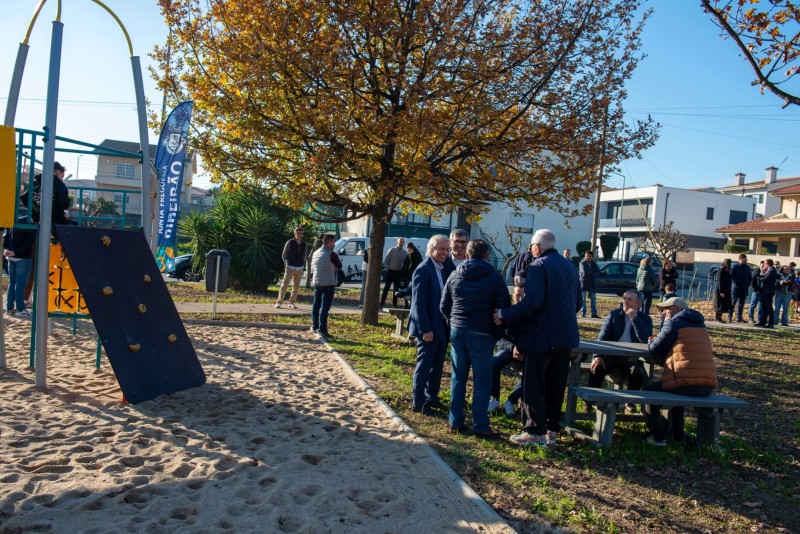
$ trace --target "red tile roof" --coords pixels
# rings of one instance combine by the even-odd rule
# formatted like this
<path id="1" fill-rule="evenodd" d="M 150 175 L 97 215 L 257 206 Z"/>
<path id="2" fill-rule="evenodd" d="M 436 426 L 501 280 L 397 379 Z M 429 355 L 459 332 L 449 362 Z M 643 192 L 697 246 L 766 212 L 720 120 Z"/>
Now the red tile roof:
<path id="1" fill-rule="evenodd" d="M 800 184 L 796 184 L 785 187 L 771 191 L 769 195 L 777 196 L 792 195 L 796 195 L 800 194 Z"/>
<path id="2" fill-rule="evenodd" d="M 714 229 L 718 233 L 727 233 L 731 234 L 750 233 L 800 233 L 800 219 L 779 218 L 777 219 L 758 219 L 737 224 L 726 226 Z"/>

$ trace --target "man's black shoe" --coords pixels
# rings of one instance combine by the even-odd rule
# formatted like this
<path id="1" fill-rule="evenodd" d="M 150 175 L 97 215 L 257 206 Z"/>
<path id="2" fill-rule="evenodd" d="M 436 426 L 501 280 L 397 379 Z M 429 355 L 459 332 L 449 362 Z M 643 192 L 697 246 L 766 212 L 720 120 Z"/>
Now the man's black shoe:
<path id="1" fill-rule="evenodd" d="M 590 317 L 595 318 L 600 318 L 600 316 L 598 315 L 593 315 Z"/>
<path id="2" fill-rule="evenodd" d="M 435 410 L 428 405 L 430 404 L 426 402 L 422 407 L 412 406 L 412 412 L 417 413 L 421 413 L 425 415 L 436 415 Z"/>
<path id="3" fill-rule="evenodd" d="M 468 430 L 466 426 L 455 427 L 451 426 L 448 423 L 447 430 L 448 428 L 448 433 L 453 434 L 465 434 L 469 431 Z"/>
<path id="4" fill-rule="evenodd" d="M 474 432 L 474 436 L 482 439 L 497 440 L 502 437 L 491 429 L 490 430 L 481 432 Z"/>
<path id="5" fill-rule="evenodd" d="M 438 399 L 431 399 L 425 403 L 427 405 L 435 409 L 439 409 L 443 410 L 447 407 Z"/>

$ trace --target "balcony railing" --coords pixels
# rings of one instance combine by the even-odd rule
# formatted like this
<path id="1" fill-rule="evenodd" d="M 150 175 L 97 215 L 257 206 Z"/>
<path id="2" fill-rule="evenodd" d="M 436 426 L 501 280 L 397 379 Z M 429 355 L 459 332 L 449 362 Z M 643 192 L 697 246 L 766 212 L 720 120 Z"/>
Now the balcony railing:
<path id="1" fill-rule="evenodd" d="M 650 218 L 635 217 L 633 218 L 625 218 L 619 219 L 615 218 L 607 219 L 600 219 L 600 227 L 608 228 L 609 227 L 617 228 L 622 227 L 622 228 L 629 227 L 642 227 L 651 225 L 652 219 Z"/>

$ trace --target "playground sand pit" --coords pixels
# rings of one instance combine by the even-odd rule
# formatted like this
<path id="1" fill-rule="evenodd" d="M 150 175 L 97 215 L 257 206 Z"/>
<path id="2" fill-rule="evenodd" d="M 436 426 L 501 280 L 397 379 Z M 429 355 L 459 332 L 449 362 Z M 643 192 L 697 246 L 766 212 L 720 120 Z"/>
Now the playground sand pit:
<path id="1" fill-rule="evenodd" d="M 208 379 L 206 385 L 134 405 L 120 403 L 121 393 L 107 359 L 97 371 L 94 366 L 96 339 L 91 324 L 80 325 L 75 336 L 68 324 L 56 324 L 48 342 L 48 392 L 34 388 L 34 371 L 28 367 L 30 321 L 19 318 L 3 319 L 8 368 L 0 370 L 0 532 L 393 532 L 419 530 L 435 532 L 503 532 L 511 530 L 465 497 L 418 441 L 398 429 L 367 394 L 359 390 L 334 356 L 306 332 L 245 327 L 189 326 L 188 331 Z"/>

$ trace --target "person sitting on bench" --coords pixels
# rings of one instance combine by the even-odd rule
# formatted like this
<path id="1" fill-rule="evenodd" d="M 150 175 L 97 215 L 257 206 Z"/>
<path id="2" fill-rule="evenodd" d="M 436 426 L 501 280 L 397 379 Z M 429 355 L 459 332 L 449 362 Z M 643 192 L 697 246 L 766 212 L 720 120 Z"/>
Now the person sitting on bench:
<path id="1" fill-rule="evenodd" d="M 601 341 L 617 341 L 639 343 L 647 343 L 653 332 L 652 318 L 640 310 L 643 298 L 638 290 L 630 290 L 624 293 L 620 307 L 614 310 L 607 315 L 598 337 Z M 641 390 L 647 375 L 641 362 L 632 362 L 626 357 L 619 357 L 594 355 L 591 365 L 591 373 L 588 379 L 588 387 L 602 387 L 605 377 L 610 374 L 613 381 L 621 387 L 627 383 L 629 390 Z M 635 411 L 634 405 L 628 405 L 627 411 Z"/>
<path id="2" fill-rule="evenodd" d="M 662 391 L 682 395 L 698 397 L 709 396 L 718 384 L 711 342 L 702 314 L 689 308 L 685 300 L 679 297 L 674 297 L 657 304 L 665 318 L 664 327 L 657 337 L 651 337 L 647 348 L 652 356 L 647 360 L 664 366 L 661 380 L 655 381 L 644 387 L 644 391 Z M 659 406 L 644 405 L 643 409 L 651 435 L 646 439 L 649 444 L 662 447 L 667 445 L 666 423 Z M 680 406 L 672 407 L 672 439 L 679 442 L 684 440 L 684 408 Z"/>

